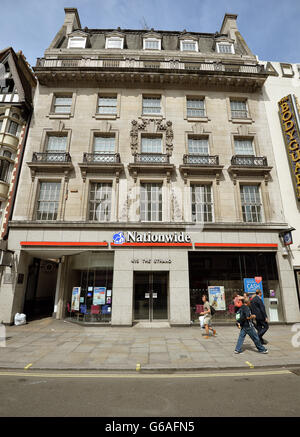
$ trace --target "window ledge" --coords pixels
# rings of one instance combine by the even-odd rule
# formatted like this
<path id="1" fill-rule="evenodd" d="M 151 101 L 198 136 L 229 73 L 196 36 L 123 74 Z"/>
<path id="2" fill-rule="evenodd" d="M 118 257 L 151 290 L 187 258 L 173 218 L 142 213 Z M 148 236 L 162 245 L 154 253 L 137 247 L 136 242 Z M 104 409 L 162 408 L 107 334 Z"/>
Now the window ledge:
<path id="1" fill-rule="evenodd" d="M 99 120 L 103 119 L 107 120 L 109 119 L 114 120 L 120 117 L 116 114 L 100 114 L 96 113 L 96 114 L 91 117 L 97 119 L 95 120 Z"/>
<path id="2" fill-rule="evenodd" d="M 251 118 L 230 118 L 229 121 L 231 121 L 233 123 L 244 124 L 242 123 L 246 124 L 249 124 L 254 123 L 254 120 Z"/>
<path id="3" fill-rule="evenodd" d="M 186 120 L 192 122 L 207 122 L 212 120 L 207 117 L 208 116 L 202 117 L 190 117 L 189 116 L 185 117 Z"/>

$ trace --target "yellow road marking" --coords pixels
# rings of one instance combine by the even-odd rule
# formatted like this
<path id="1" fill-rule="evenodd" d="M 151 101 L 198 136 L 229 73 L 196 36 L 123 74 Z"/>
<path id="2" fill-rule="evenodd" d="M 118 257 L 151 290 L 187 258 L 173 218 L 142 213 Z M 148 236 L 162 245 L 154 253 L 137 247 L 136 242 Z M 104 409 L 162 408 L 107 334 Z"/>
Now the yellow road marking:
<path id="1" fill-rule="evenodd" d="M 192 373 L 184 374 L 153 374 L 129 373 L 119 374 L 83 373 L 72 374 L 68 373 L 47 373 L 29 372 L 31 373 L 23 372 L 16 372 L 0 371 L 0 376 L 36 377 L 41 378 L 111 378 L 142 378 L 146 379 L 181 378 L 202 378 L 229 377 L 252 376 L 266 376 L 277 375 L 294 374 L 288 370 L 272 370 L 270 371 L 254 371 L 248 372 L 216 373 L 190 374 Z"/>
<path id="2" fill-rule="evenodd" d="M 249 365 L 250 368 L 254 368 L 254 365 L 248 361 L 245 361 L 245 363 Z"/>
<path id="3" fill-rule="evenodd" d="M 30 368 L 33 364 L 34 363 L 30 363 L 24 367 L 24 370 L 26 370 Z"/>

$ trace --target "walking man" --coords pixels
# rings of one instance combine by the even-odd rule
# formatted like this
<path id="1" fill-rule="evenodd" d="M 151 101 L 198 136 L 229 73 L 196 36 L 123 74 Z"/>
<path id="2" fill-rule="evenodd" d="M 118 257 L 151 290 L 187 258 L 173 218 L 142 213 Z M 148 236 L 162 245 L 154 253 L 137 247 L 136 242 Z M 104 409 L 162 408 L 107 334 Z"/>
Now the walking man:
<path id="1" fill-rule="evenodd" d="M 216 331 L 212 328 L 211 323 L 212 316 L 211 314 L 210 305 L 207 299 L 207 296 L 203 294 L 202 299 L 203 303 L 204 311 L 199 314 L 205 316 L 204 319 L 204 325 L 206 333 L 205 337 L 204 338 L 208 339 L 209 337 L 209 331 L 210 329 L 213 333 L 213 337 L 214 336 L 216 335 Z"/>
<path id="2" fill-rule="evenodd" d="M 251 300 L 251 312 L 256 316 L 255 321 L 255 323 L 258 335 L 260 340 L 262 344 L 267 344 L 267 342 L 263 339 L 263 335 L 266 333 L 269 328 L 268 320 L 264 304 L 262 300 L 262 292 L 259 288 L 258 290 L 257 288 L 255 297 Z"/>
<path id="3" fill-rule="evenodd" d="M 250 303 L 249 298 L 244 298 L 244 303 L 239 311 L 240 319 L 239 317 L 238 323 L 240 328 L 240 332 L 238 340 L 234 352 L 238 354 L 242 353 L 242 347 L 245 338 L 247 334 L 251 338 L 259 352 L 265 354 L 269 351 L 262 345 L 256 332 L 253 325 L 252 321 L 256 316 L 251 314 Z"/>

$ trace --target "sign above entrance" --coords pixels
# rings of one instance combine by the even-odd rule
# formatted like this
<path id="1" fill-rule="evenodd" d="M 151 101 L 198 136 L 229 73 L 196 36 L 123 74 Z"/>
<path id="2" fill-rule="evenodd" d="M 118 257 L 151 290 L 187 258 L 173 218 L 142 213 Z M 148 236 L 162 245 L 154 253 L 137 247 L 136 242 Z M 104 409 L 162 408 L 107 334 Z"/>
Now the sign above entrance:
<path id="1" fill-rule="evenodd" d="M 111 243 L 111 246 L 171 246 L 177 246 L 192 247 L 191 236 L 183 232 L 174 232 L 165 234 L 161 233 L 147 232 L 143 232 L 129 231 L 125 233 L 121 231 L 113 234 L 113 243 Z"/>

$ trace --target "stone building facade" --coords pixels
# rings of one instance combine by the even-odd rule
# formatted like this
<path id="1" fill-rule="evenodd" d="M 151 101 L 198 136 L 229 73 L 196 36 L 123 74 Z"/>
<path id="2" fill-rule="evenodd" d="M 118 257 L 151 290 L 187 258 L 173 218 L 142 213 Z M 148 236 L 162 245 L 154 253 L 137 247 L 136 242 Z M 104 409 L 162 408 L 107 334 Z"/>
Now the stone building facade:
<path id="1" fill-rule="evenodd" d="M 272 309 L 272 297 L 278 298 L 276 310 L 270 313 L 271 321 L 295 322 L 300 320 L 293 269 L 286 259 L 280 233 L 289 228 L 285 220 L 262 89 L 269 74 L 248 47 L 237 28 L 236 15 L 226 14 L 218 34 L 179 31 L 82 29 L 77 10 L 67 7 L 63 25 L 34 69 L 38 80 L 33 117 L 13 216 L 10 222 L 9 249 L 14 252 L 15 282 L 1 288 L 0 319 L 9 324 L 15 312 L 22 311 L 29 315 L 52 314 L 59 319 L 67 317 L 80 322 L 131 326 L 135 322 L 164 322 L 173 326 L 187 325 L 198 318 L 202 293 L 209 293 L 217 308 L 216 320 L 230 321 L 233 317 L 232 296 L 250 285 L 250 292 L 262 286 L 267 310 Z"/>

